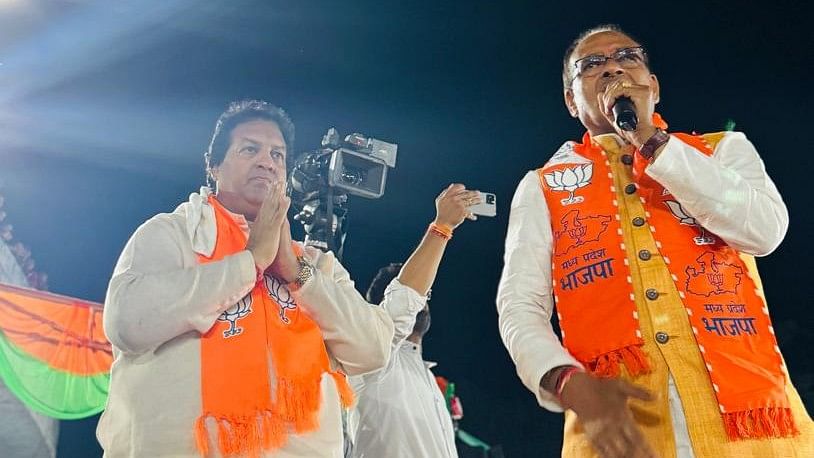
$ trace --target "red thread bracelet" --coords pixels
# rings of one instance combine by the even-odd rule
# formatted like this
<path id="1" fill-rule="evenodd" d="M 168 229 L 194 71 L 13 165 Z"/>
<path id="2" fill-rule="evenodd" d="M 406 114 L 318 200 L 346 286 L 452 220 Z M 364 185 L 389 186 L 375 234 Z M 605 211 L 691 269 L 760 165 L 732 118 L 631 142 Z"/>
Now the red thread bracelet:
<path id="1" fill-rule="evenodd" d="M 555 395 L 558 400 L 562 404 L 562 391 L 565 385 L 576 372 L 581 372 L 580 368 L 571 366 L 563 370 L 558 376 L 557 381 L 555 387 Z"/>
<path id="2" fill-rule="evenodd" d="M 452 237 L 452 228 L 448 226 L 443 224 L 431 223 L 429 226 L 429 231 L 434 234 L 449 241 Z"/>

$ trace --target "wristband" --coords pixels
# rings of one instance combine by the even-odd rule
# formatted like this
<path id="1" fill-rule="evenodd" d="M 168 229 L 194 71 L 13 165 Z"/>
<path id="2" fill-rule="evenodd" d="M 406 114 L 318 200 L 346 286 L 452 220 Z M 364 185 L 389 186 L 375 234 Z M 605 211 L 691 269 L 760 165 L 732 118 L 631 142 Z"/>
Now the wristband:
<path id="1" fill-rule="evenodd" d="M 314 274 L 315 268 L 302 256 L 298 257 L 299 269 L 296 277 L 294 281 L 289 285 L 293 287 L 293 290 L 297 290 L 304 285 L 307 281 L 311 279 Z"/>
<path id="2" fill-rule="evenodd" d="M 582 371 L 577 367 L 572 367 L 567 368 L 560 372 L 558 376 L 557 381 L 555 387 L 555 396 L 562 405 L 562 392 L 564 387 L 573 375 L 574 373 Z"/>
<path id="3" fill-rule="evenodd" d="M 453 231 L 452 228 L 447 225 L 439 223 L 434 223 L 434 222 L 429 225 L 429 232 L 442 238 L 446 240 L 451 240 Z"/>
<path id="4" fill-rule="evenodd" d="M 655 133 L 639 148 L 639 154 L 647 160 L 651 161 L 657 149 L 669 141 L 670 137 L 666 132 L 661 129 L 657 129 Z"/>

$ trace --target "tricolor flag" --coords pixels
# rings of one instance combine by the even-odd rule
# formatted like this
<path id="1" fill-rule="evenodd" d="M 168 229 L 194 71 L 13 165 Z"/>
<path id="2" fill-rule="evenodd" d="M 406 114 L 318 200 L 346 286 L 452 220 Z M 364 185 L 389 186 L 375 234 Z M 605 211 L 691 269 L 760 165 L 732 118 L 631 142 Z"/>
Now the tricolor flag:
<path id="1" fill-rule="evenodd" d="M 112 349 L 103 332 L 102 319 L 102 305 L 77 299 L 36 290 L 0 284 L 0 376 L 10 391 L 31 409 L 51 417 L 66 420 L 84 418 L 98 413 L 104 409 L 108 391 L 110 366 L 112 362 Z"/>

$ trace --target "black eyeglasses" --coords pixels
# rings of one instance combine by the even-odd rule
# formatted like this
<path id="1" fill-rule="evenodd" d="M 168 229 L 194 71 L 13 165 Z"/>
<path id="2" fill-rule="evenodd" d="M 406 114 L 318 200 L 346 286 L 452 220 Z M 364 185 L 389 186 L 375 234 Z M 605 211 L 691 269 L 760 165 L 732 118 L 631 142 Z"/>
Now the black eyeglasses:
<path id="1" fill-rule="evenodd" d="M 607 61 L 612 59 L 624 68 L 637 68 L 646 64 L 646 51 L 642 46 L 619 49 L 610 56 L 600 55 L 591 55 L 579 59 L 574 63 L 575 73 L 571 80 L 571 84 L 579 76 L 594 76 L 600 73 Z"/>

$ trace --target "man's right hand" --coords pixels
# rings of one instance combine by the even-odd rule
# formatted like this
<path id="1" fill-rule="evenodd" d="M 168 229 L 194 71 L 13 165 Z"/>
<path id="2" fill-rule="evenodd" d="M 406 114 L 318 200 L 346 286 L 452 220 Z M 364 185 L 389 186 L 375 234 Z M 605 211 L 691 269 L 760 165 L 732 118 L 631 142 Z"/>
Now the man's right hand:
<path id="1" fill-rule="evenodd" d="M 572 374 L 562 389 L 561 396 L 563 407 L 573 410 L 583 427 L 586 435 L 601 457 L 606 458 L 656 458 L 655 454 L 644 438 L 627 403 L 630 398 L 652 401 L 653 397 L 649 391 L 619 379 L 608 379 L 598 378 L 583 372 Z"/>
<path id="2" fill-rule="evenodd" d="M 281 226 L 286 217 L 291 200 L 285 194 L 285 181 L 273 183 L 263 203 L 251 228 L 251 232 L 246 248 L 252 253 L 257 267 L 264 271 L 269 267 L 276 258 L 280 241 Z"/>
<path id="3" fill-rule="evenodd" d="M 446 225 L 453 229 L 457 228 L 466 218 L 475 219 L 469 211 L 468 207 L 480 203 L 480 198 L 478 192 L 469 190 L 462 184 L 450 184 L 436 199 L 436 217 L 435 222 Z"/>

